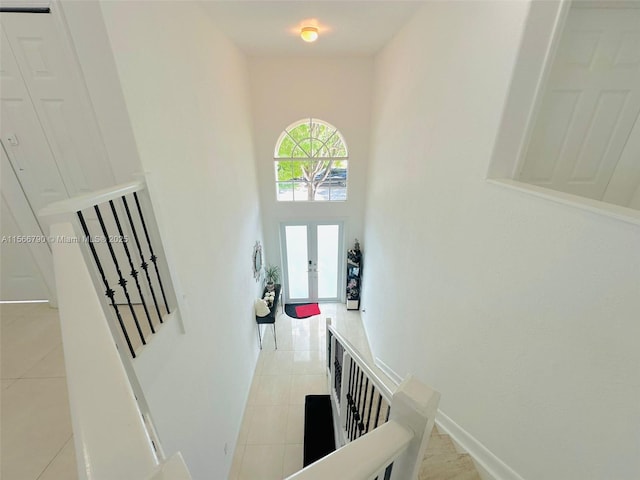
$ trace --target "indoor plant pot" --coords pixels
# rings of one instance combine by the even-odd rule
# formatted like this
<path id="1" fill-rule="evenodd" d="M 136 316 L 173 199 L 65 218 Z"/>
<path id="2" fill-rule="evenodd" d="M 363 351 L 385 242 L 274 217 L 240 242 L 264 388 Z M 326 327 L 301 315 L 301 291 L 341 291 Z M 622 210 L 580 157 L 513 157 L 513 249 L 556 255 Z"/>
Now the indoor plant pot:
<path id="1" fill-rule="evenodd" d="M 267 291 L 273 291 L 275 288 L 275 284 L 279 282 L 280 276 L 280 270 L 279 266 L 275 265 L 268 265 L 265 269 L 265 278 Z"/>

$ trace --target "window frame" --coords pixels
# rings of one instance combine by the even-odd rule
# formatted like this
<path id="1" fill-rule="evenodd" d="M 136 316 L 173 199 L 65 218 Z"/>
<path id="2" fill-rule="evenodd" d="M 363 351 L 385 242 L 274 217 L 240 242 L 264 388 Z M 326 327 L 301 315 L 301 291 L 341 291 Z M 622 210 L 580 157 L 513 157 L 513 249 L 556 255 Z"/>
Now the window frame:
<path id="1" fill-rule="evenodd" d="M 349 152 L 346 140 L 338 128 L 326 121 L 312 117 L 308 117 L 292 123 L 283 130 L 277 139 L 274 150 L 274 171 L 277 202 L 344 202 L 348 200 Z M 279 180 L 279 168 L 284 163 L 290 163 L 292 173 L 296 162 L 313 162 L 312 172 L 315 177 L 323 172 L 326 176 L 324 180 L 314 187 L 308 180 L 292 178 L 287 180 Z M 330 184 L 326 184 L 327 179 L 335 170 L 344 170 L 344 185 L 335 186 Z M 304 125 L 308 125 L 308 135 L 301 140 L 291 133 Z M 292 142 L 291 155 L 281 155 L 283 144 L 287 140 Z M 324 138 L 314 134 L 314 127 L 320 126 L 330 133 Z M 291 198 L 282 198 L 282 186 L 289 184 L 292 191 Z M 308 197 L 308 187 L 314 188 L 314 198 L 296 198 L 296 191 L 300 191 L 304 196 Z M 329 156 L 320 154 L 329 153 L 330 148 L 337 148 L 339 152 L 344 152 L 344 155 Z M 317 168 L 318 164 L 326 162 L 339 162 L 338 166 L 331 165 L 327 171 L 326 167 Z M 319 191 L 327 191 L 327 199 L 316 198 Z M 344 190 L 344 195 L 338 194 L 333 198 L 333 193 Z M 336 145 L 331 146 L 330 142 L 337 137 Z M 304 189 L 298 189 L 296 185 L 302 185 Z M 295 156 L 296 151 L 304 155 Z M 338 178 L 338 184 L 342 183 Z M 304 142 L 308 142 L 305 147 Z"/>

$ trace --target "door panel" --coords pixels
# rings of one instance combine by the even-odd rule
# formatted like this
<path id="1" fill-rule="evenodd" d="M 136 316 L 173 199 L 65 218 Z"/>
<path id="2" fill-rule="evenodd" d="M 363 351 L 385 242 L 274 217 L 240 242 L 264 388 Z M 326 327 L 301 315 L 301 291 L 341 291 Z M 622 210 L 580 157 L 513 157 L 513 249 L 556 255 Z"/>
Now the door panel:
<path id="1" fill-rule="evenodd" d="M 74 196 L 114 185 L 114 179 L 83 83 L 69 45 L 52 15 L 34 15 L 15 13 L 1 13 L 0 19 L 0 138 L 26 197 L 35 214 L 49 204 Z M 116 292 L 116 303 L 126 303 L 126 298 L 118 284 L 119 279 L 106 243 L 96 243 L 109 284 Z M 139 295 L 130 275 L 131 268 L 121 243 L 112 245 L 119 267 L 128 283 L 127 288 L 133 303 L 140 303 Z M 103 236 L 97 217 L 92 208 L 83 211 L 92 236 Z M 101 208 L 109 234 L 119 235 L 108 205 Z M 131 238 L 123 209 L 116 203 L 124 234 Z M 49 227 L 43 220 L 38 219 L 43 232 L 48 235 Z M 139 270 L 139 261 L 135 258 L 135 267 Z"/>
<path id="2" fill-rule="evenodd" d="M 77 195 L 113 185 L 115 182 L 86 91 L 69 44 L 60 31 L 52 14 L 31 15 L 16 13 L 3 13 L 1 18 L 5 35 L 3 39 L 8 43 L 32 101 L 48 143 L 70 195 Z"/>
<path id="3" fill-rule="evenodd" d="M 601 200 L 622 156 L 627 141 L 640 111 L 640 8 L 583 8 L 578 5 L 570 10 L 545 90 L 519 179 L 531 183 L 578 195 Z"/>
<path id="4" fill-rule="evenodd" d="M 306 225 L 290 225 L 285 226 L 286 262 L 287 268 L 286 275 L 288 282 L 287 294 L 289 299 L 295 301 L 303 301 L 310 298 L 309 266 L 308 237 L 308 229 Z"/>
<path id="5" fill-rule="evenodd" d="M 44 240 L 44 235 L 25 196 L 18 180 L 9 162 L 4 149 L 0 148 L 0 174 L 2 198 L 2 209 L 0 221 L 3 241 L 0 247 L 2 251 L 1 258 L 0 300 L 37 300 L 48 299 L 55 305 L 55 284 L 51 252 L 47 244 Z M 28 236 L 35 241 L 28 243 L 19 242 L 13 238 L 24 238 Z"/>
<path id="6" fill-rule="evenodd" d="M 52 154 L 36 113 L 6 38 L 3 31 L 0 45 L 0 63 L 2 67 L 2 73 L 0 77 L 0 134 L 3 145 L 34 212 L 37 212 L 49 204 L 69 197 L 66 187 L 58 170 L 55 158 Z M 41 225 L 44 232 L 48 234 L 48 226 Z"/>
<path id="7" fill-rule="evenodd" d="M 337 301 L 341 298 L 340 287 L 343 273 L 340 267 L 344 260 L 343 256 L 342 223 L 306 223 L 291 225 L 283 224 L 281 229 L 282 249 L 284 253 L 284 272 L 283 279 L 285 286 L 285 297 L 287 301 L 298 302 Z"/>
<path id="8" fill-rule="evenodd" d="M 2 253 L 0 287 L 0 300 L 7 301 L 42 300 L 47 300 L 49 296 L 46 286 L 34 260 L 30 252 L 29 244 L 13 242 L 10 238 L 20 238 L 23 234 L 2 195 L 0 218 L 0 227 L 2 231 L 2 243 L 1 247 Z"/>
<path id="9" fill-rule="evenodd" d="M 634 193 L 640 189 L 640 119 L 638 119 L 628 139 L 615 171 L 605 193 L 604 201 L 634 208 L 640 208 L 640 206 L 634 206 L 633 201 Z"/>
<path id="10" fill-rule="evenodd" d="M 329 299 L 338 298 L 338 285 L 339 267 L 338 263 L 340 255 L 340 225 L 317 225 L 317 256 L 318 298 Z"/>

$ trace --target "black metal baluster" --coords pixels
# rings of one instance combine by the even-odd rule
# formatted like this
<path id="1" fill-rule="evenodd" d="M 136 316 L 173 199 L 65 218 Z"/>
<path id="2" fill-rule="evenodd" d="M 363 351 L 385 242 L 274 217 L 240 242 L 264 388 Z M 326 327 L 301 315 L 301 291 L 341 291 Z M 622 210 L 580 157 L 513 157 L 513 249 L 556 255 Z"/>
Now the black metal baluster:
<path id="1" fill-rule="evenodd" d="M 355 401 L 357 394 L 356 390 L 360 371 L 358 365 L 354 362 L 354 378 L 353 385 L 351 391 L 351 400 L 349 404 L 349 408 L 351 412 L 350 418 L 349 429 L 349 436 L 350 440 L 354 440 L 353 431 L 353 425 L 355 421 Z"/>
<path id="2" fill-rule="evenodd" d="M 390 405 L 387 405 L 387 412 L 385 422 L 388 422 L 390 414 L 390 407 L 391 409 Z"/>
<path id="3" fill-rule="evenodd" d="M 353 373 L 353 377 L 349 384 L 349 392 L 347 395 L 347 404 L 348 418 L 347 416 L 348 421 L 346 430 L 350 441 L 354 439 L 351 436 L 351 424 L 353 421 L 353 394 L 358 377 L 358 372 L 356 363 L 352 357 L 351 362 L 351 372 Z"/>
<path id="4" fill-rule="evenodd" d="M 358 425 L 359 433 L 361 437 L 365 430 L 364 423 L 366 404 L 366 399 L 369 386 L 369 377 L 366 377 L 365 386 L 363 396 L 363 403 L 359 406 L 361 406 L 360 413 L 360 420 Z"/>
<path id="5" fill-rule="evenodd" d="M 332 353 L 331 349 L 332 339 L 332 335 L 330 331 L 328 331 L 327 340 L 327 366 L 330 370 L 331 366 L 331 353 Z"/>
<path id="6" fill-rule="evenodd" d="M 376 413 L 374 425 L 374 429 L 377 428 L 379 422 L 379 418 L 381 409 L 382 399 L 383 399 L 381 394 L 379 392 L 379 400 Z"/>
<path id="7" fill-rule="evenodd" d="M 157 279 L 160 287 L 166 309 L 168 315 L 170 312 L 167 300 L 161 279 L 157 264 L 157 256 L 154 254 L 151 242 L 146 225 L 138 197 L 136 191 L 133 194 L 145 235 L 151 255 L 150 259 L 153 263 L 155 268 Z"/>
<path id="8" fill-rule="evenodd" d="M 143 345 L 147 344 L 141 329 L 126 286 L 127 282 L 125 278 L 124 278 L 120 269 L 118 261 L 113 248 L 109 240 L 109 236 L 102 216 L 98 205 L 95 205 L 94 208 L 110 253 L 119 278 L 119 284 L 122 288 L 124 293 L 137 330 Z"/>
<path id="9" fill-rule="evenodd" d="M 358 377 L 355 384 L 354 401 L 352 405 L 352 409 L 353 413 L 352 418 L 353 419 L 351 427 L 351 434 L 353 439 L 355 439 L 357 432 L 358 414 L 358 410 L 357 405 L 359 394 L 359 385 L 361 385 L 362 379 L 362 370 L 358 367 Z"/>
<path id="10" fill-rule="evenodd" d="M 95 263 L 102 279 L 105 289 L 106 289 L 105 294 L 110 300 L 115 312 L 130 352 L 133 358 L 137 358 L 133 348 L 128 334 L 114 298 L 115 294 L 114 290 L 111 289 L 94 246 L 91 240 L 90 234 L 83 215 L 81 211 L 78 211 L 77 214 L 83 231 L 88 243 Z"/>
<path id="11" fill-rule="evenodd" d="M 390 480 L 393 466 L 393 463 L 392 463 L 388 465 L 385 471 L 384 480 Z"/>
<path id="12" fill-rule="evenodd" d="M 345 425 L 344 424 L 345 432 L 348 432 L 348 427 L 347 427 L 349 419 L 350 413 L 349 405 L 350 397 L 350 386 L 353 372 L 351 368 L 349 370 L 349 376 L 346 388 L 347 392 L 345 396 L 346 398 L 346 405 L 343 407 L 347 409 L 346 410 Z"/>
<path id="13" fill-rule="evenodd" d="M 125 236 L 118 217 L 114 203 L 111 199 L 109 202 L 120 237 L 124 249 L 131 269 L 130 275 L 134 278 L 139 295 L 152 333 L 156 333 L 152 323 L 150 314 L 148 310 L 140 284 L 138 278 L 138 272 L 135 268 L 129 249 L 125 240 Z"/>
<path id="14" fill-rule="evenodd" d="M 334 355 L 335 356 L 334 361 L 335 372 L 334 385 L 337 394 L 338 404 L 341 400 L 342 380 L 342 373 L 343 369 L 342 367 L 343 349 L 341 344 L 336 340 Z"/>
<path id="15" fill-rule="evenodd" d="M 145 273 L 150 291 L 160 323 L 163 323 L 162 317 L 157 300 L 148 269 L 149 265 L 145 260 L 144 255 L 134 223 L 125 197 L 123 195 L 122 199 L 128 218 L 139 254 L 141 261 L 141 267 Z"/>
<path id="16" fill-rule="evenodd" d="M 347 411 L 345 427 L 345 432 L 346 430 L 348 436 L 351 414 L 351 405 L 352 397 L 351 397 L 353 381 L 354 373 L 354 362 L 352 358 L 350 358 L 349 382 L 346 396 L 347 400 L 347 405 L 345 406 Z"/>
<path id="17" fill-rule="evenodd" d="M 369 409 L 367 417 L 366 430 L 367 434 L 370 431 L 369 426 L 370 428 L 370 423 L 372 410 L 373 402 L 375 391 L 375 387 L 373 383 L 372 382 L 371 396 L 370 394 L 369 405 Z"/>
<path id="18" fill-rule="evenodd" d="M 362 385 L 364 374 L 363 370 L 359 368 L 359 380 L 356 386 L 356 392 L 355 399 L 353 406 L 354 413 L 353 418 L 352 433 L 352 437 L 355 439 L 358 433 L 358 427 L 360 419 L 359 407 L 360 399 L 361 399 Z"/>
<path id="19" fill-rule="evenodd" d="M 339 352 L 340 349 L 338 348 L 340 344 L 336 342 L 336 346 L 334 356 L 334 386 L 336 393 L 338 404 L 341 400 L 341 389 L 342 371 L 341 356 Z"/>

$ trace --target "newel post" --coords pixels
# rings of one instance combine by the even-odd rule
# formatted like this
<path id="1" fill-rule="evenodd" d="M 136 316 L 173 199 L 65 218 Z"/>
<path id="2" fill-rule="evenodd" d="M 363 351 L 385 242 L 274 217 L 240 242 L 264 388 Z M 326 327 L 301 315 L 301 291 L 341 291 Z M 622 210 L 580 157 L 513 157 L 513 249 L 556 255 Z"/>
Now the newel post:
<path id="1" fill-rule="evenodd" d="M 434 425 L 440 394 L 426 385 L 409 375 L 398 387 L 392 397 L 390 419 L 399 423 L 412 431 L 414 435 L 406 450 L 394 463 L 392 471 L 391 480 L 414 480 L 418 478 L 418 474 L 425 454 L 432 429 Z"/>

